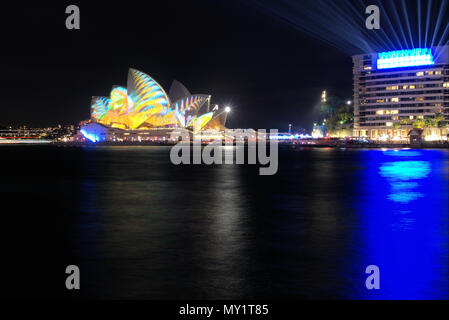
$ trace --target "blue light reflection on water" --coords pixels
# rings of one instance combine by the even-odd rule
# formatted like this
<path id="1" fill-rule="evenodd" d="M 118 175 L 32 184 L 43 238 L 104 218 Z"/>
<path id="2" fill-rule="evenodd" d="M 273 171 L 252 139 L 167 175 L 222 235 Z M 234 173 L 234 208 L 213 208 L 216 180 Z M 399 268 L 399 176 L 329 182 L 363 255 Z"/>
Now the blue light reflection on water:
<path id="1" fill-rule="evenodd" d="M 380 175 L 388 181 L 390 185 L 390 193 L 387 198 L 396 202 L 400 202 L 405 204 L 424 196 L 421 192 L 418 191 L 420 186 L 419 180 L 426 179 L 431 170 L 429 161 L 414 161 L 407 160 L 403 161 L 396 161 L 383 163 L 380 168 Z"/>
<path id="2" fill-rule="evenodd" d="M 379 265 L 381 277 L 381 290 L 363 290 L 359 298 L 370 299 L 449 299 L 448 244 L 448 150 L 390 150 L 386 151 L 374 150 L 365 153 L 366 166 L 363 175 L 360 203 L 365 254 L 362 259 L 365 266 L 370 264 Z"/>

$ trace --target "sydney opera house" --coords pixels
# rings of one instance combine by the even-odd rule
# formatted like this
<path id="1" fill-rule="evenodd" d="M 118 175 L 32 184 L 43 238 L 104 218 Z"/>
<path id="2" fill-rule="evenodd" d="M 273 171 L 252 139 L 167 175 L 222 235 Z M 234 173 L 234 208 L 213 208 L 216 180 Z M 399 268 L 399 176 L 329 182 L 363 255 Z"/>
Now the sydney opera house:
<path id="1" fill-rule="evenodd" d="M 226 115 L 228 110 L 210 104 L 211 96 L 206 94 L 192 94 L 179 82 L 174 79 L 168 95 L 164 90 L 153 78 L 143 72 L 130 68 L 128 73 L 127 86 L 113 86 L 109 97 L 102 97 L 98 96 L 92 97 L 91 106 L 91 119 L 81 125 L 80 133 L 87 139 L 93 142 L 107 141 L 167 139 L 173 130 L 187 130 L 192 133 L 208 131 L 223 131 L 225 127 Z"/>

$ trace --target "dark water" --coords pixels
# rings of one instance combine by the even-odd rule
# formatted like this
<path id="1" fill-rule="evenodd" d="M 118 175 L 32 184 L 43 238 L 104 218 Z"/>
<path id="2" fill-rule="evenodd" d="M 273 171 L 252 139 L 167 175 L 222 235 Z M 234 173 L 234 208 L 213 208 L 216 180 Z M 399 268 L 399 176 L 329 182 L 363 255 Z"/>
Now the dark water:
<path id="1" fill-rule="evenodd" d="M 1 252 L 2 294 L 9 297 L 54 298 L 236 299 L 240 298 L 359 299 L 449 299 L 449 189 L 449 150 L 343 150 L 339 149 L 279 150 L 279 172 L 273 176 L 258 176 L 258 166 L 223 165 L 219 166 L 173 166 L 169 160 L 169 149 L 164 147 L 98 147 L 0 146 L 2 219 L 1 226 Z M 81 268 L 81 290 L 76 292 L 65 290 L 65 266 L 75 264 Z M 367 290 L 365 268 L 372 263 L 380 268 L 380 290 Z"/>

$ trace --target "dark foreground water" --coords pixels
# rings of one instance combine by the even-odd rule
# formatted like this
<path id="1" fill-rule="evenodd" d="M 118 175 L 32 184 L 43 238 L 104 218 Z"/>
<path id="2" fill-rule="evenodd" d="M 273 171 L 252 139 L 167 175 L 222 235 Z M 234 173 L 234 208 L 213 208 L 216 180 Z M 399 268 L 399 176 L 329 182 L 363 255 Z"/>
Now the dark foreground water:
<path id="1" fill-rule="evenodd" d="M 223 165 L 219 166 L 173 166 L 169 160 L 169 149 L 165 147 L 66 147 L 44 146 L 0 146 L 1 184 L 1 256 L 2 294 L 8 297 L 49 298 L 120 298 L 179 299 L 269 298 L 340 299 L 449 299 L 449 200 L 449 150 L 344 150 L 338 149 L 280 150 L 278 174 L 271 176 L 258 176 L 258 166 Z M 81 290 L 76 292 L 65 290 L 65 266 L 75 264 L 81 268 Z M 380 267 L 380 290 L 367 290 L 365 268 L 373 264 Z"/>

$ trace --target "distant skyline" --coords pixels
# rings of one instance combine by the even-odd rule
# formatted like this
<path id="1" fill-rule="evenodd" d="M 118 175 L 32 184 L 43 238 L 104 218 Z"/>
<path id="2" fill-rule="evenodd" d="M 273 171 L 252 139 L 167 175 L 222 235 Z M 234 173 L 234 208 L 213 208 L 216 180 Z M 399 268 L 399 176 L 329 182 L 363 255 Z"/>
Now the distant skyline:
<path id="1" fill-rule="evenodd" d="M 74 124 L 90 118 L 90 96 L 103 95 L 110 90 L 111 83 L 126 86 L 126 71 L 131 66 L 152 75 L 167 91 L 174 79 L 180 80 L 192 93 L 212 93 L 212 104 L 231 105 L 233 110 L 227 122 L 230 128 L 278 128 L 286 131 L 290 122 L 294 128 L 310 127 L 313 117 L 313 109 L 319 104 L 321 91 L 325 89 L 345 99 L 352 97 L 352 63 L 350 55 L 340 51 L 292 28 L 278 19 L 265 14 L 237 0 L 221 2 L 210 0 L 199 0 L 192 2 L 172 1 L 166 4 L 152 1 L 143 4 L 127 0 L 120 7 L 107 2 L 77 2 L 81 12 L 81 30 L 65 30 L 65 7 L 71 3 L 48 4 L 40 2 L 25 6 L 18 3 L 6 5 L 7 16 L 2 20 L 3 49 L 1 62 L 3 98 L 0 125 L 52 126 L 59 124 Z"/>

